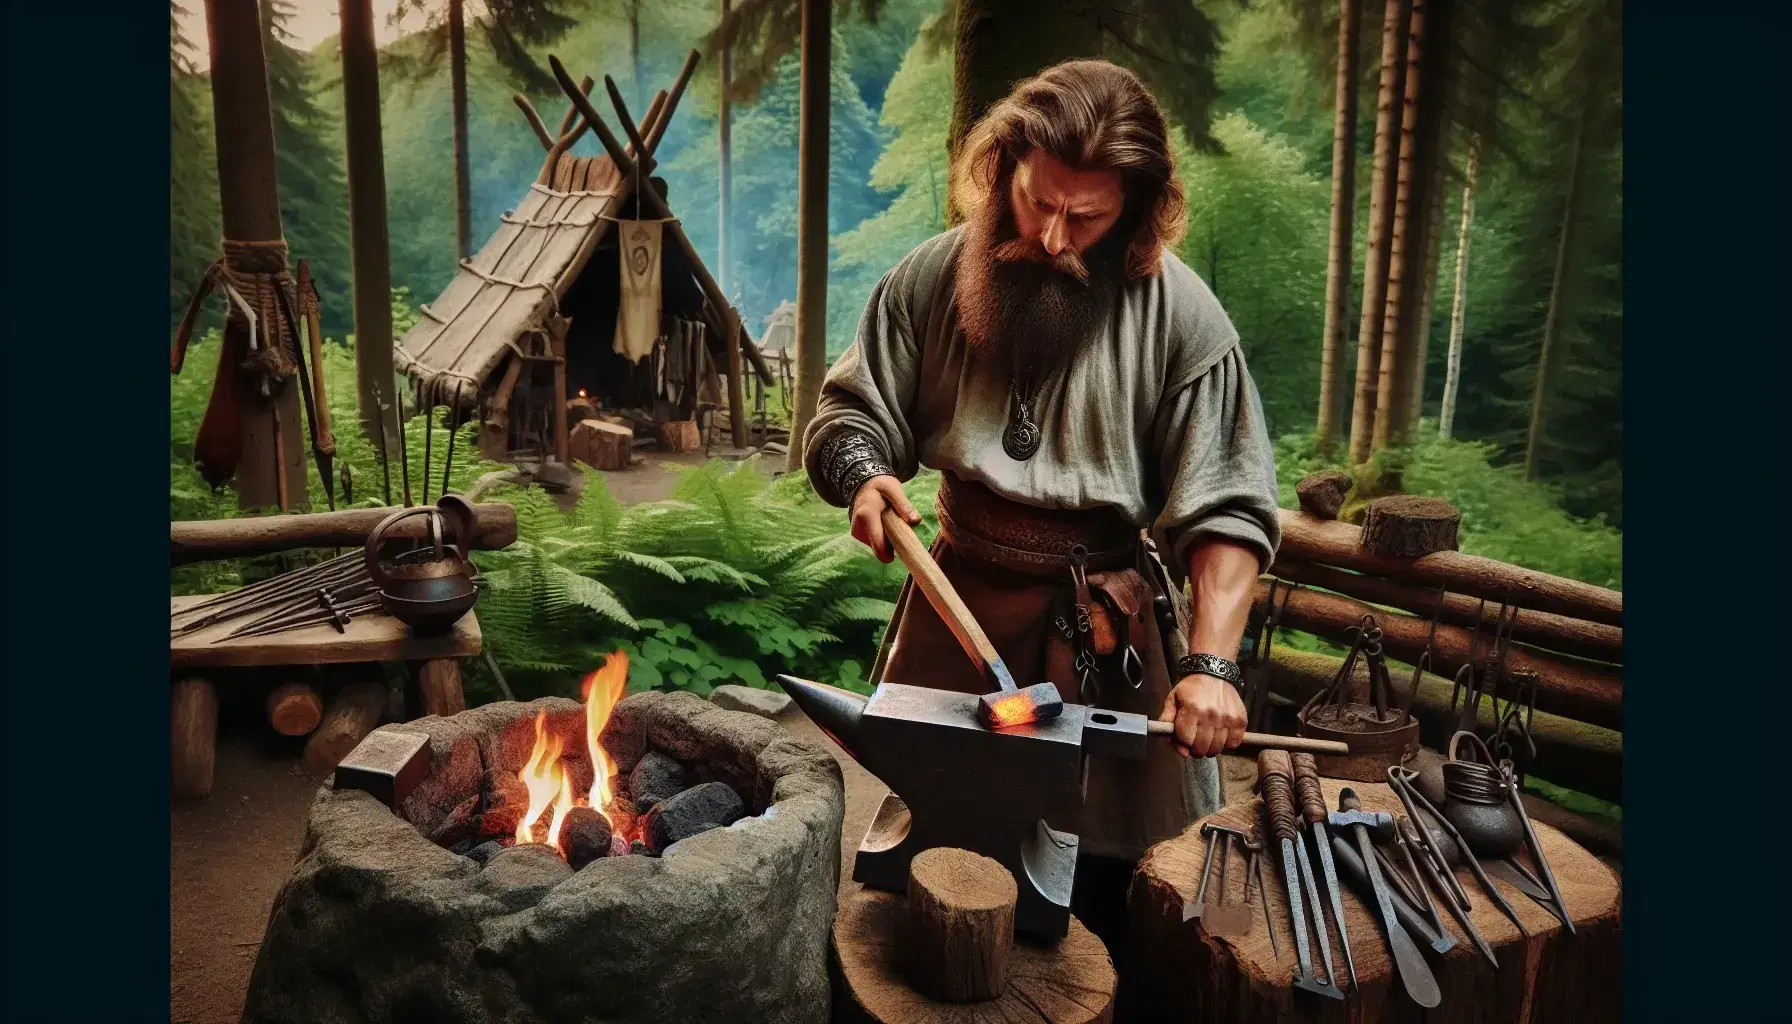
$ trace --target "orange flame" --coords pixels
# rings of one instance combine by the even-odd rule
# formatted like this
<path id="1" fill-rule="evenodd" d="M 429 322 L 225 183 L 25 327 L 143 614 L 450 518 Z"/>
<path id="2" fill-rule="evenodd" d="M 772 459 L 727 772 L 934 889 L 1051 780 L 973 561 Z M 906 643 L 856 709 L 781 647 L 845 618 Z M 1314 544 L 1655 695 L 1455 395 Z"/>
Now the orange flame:
<path id="1" fill-rule="evenodd" d="M 586 726 L 588 750 L 594 770 L 594 780 L 588 796 L 576 793 L 570 775 L 560 763 L 565 744 L 562 738 L 547 734 L 545 710 L 539 712 L 535 722 L 535 738 L 530 756 L 519 776 L 528 788 L 528 808 L 515 833 L 516 843 L 543 842 L 558 849 L 562 825 L 572 807 L 589 806 L 607 815 L 606 809 L 614 794 L 610 779 L 616 769 L 597 741 L 615 705 L 625 693 L 628 667 L 627 655 L 619 650 L 607 656 L 603 665 L 586 676 L 581 688 L 586 707 Z M 536 825 L 546 819 L 545 839 L 536 839 Z"/>
<path id="2" fill-rule="evenodd" d="M 607 655 L 603 665 L 586 676 L 582 685 L 582 696 L 586 705 L 587 737 L 588 750 L 594 770 L 594 777 L 588 805 L 604 813 L 614 795 L 611 780 L 615 767 L 600 744 L 599 737 L 615 706 L 625 694 L 629 664 L 626 653 L 619 650 Z"/>
<path id="3" fill-rule="evenodd" d="M 1031 722 L 1036 718 L 1036 709 L 1033 701 L 1029 695 L 1023 692 L 1005 698 L 991 705 L 990 712 L 998 728 Z"/>

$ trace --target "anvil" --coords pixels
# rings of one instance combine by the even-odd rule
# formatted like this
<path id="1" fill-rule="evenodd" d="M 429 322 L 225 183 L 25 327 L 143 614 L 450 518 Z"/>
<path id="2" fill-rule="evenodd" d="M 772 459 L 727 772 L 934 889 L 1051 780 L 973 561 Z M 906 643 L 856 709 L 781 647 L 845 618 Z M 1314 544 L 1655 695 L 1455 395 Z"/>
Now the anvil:
<path id="1" fill-rule="evenodd" d="M 1015 932 L 1049 940 L 1066 935 L 1079 841 L 1076 835 L 1051 829 L 1044 819 L 1076 810 L 1083 802 L 1087 754 L 1143 759 L 1149 740 L 1148 720 L 1142 715 L 1065 704 L 1059 717 L 992 730 L 977 721 L 978 695 L 885 682 L 869 696 L 781 674 L 777 681 L 805 713 L 847 753 L 891 788 L 861 843 L 853 871 L 854 880 L 878 889 L 904 891 L 911 859 L 923 850 L 941 846 L 967 849 L 997 860 L 1012 872 L 1019 888 L 1014 920 Z"/>

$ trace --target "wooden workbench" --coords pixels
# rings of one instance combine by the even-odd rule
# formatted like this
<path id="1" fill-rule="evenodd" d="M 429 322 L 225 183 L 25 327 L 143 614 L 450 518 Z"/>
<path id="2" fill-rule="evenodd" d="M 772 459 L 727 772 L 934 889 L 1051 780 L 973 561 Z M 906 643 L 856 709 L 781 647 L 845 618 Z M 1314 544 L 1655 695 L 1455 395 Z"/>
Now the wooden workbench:
<path id="1" fill-rule="evenodd" d="M 414 637 L 407 626 L 382 612 L 354 616 L 342 633 L 327 623 L 276 634 L 217 641 L 238 623 L 221 623 L 171 641 L 170 664 L 173 672 L 171 766 L 175 795 L 191 799 L 204 798 L 211 788 L 216 737 L 217 700 L 213 685 L 203 670 L 403 661 L 418 663 L 416 675 L 424 714 L 449 716 L 466 709 L 458 658 L 482 653 L 482 637 L 476 614 L 469 610 L 445 635 Z M 383 689 L 352 683 L 339 692 L 307 743 L 305 764 L 313 773 L 326 774 L 378 721 L 384 706 Z M 171 597 L 171 613 L 206 600 L 203 596 Z"/>
<path id="2" fill-rule="evenodd" d="M 1443 956 L 1425 952 L 1443 995 L 1443 1005 L 1428 1012 L 1411 1001 L 1393 972 L 1379 923 L 1347 883 L 1344 887 L 1345 915 L 1361 987 L 1341 1001 L 1295 993 L 1291 984 L 1296 965 L 1279 852 L 1263 865 L 1280 955 L 1272 954 L 1253 887 L 1254 924 L 1250 933 L 1238 938 L 1213 937 L 1195 923 L 1181 923 L 1182 903 L 1195 896 L 1206 851 L 1199 827 L 1207 820 L 1248 831 L 1261 814 L 1259 797 L 1249 796 L 1190 826 L 1182 835 L 1152 847 L 1137 867 L 1129 900 L 1132 959 L 1122 985 L 1123 1019 L 1238 1024 L 1253 1022 L 1482 1022 L 1486 1024 L 1617 1021 L 1620 1016 L 1620 884 L 1611 868 L 1549 826 L 1533 822 L 1577 931 L 1569 936 L 1553 914 L 1503 881 L 1494 882 L 1531 934 L 1524 937 L 1484 894 L 1466 867 L 1456 870 L 1469 894 L 1472 920 L 1500 960 L 1497 971 L 1474 949 L 1452 917 L 1440 908 L 1445 925 L 1459 943 Z M 1348 784 L 1358 792 L 1365 810 L 1405 814 L 1388 785 L 1321 779 L 1328 806 L 1336 807 L 1340 788 Z M 1226 901 L 1235 903 L 1243 897 L 1242 859 L 1235 848 Z M 1327 926 L 1337 970 L 1345 974 L 1341 947 L 1328 912 Z M 1324 973 L 1315 950 L 1316 973 Z"/>
<path id="3" fill-rule="evenodd" d="M 171 641 L 171 667 L 175 669 L 304 665 L 402 661 L 426 661 L 478 655 L 482 649 L 481 633 L 475 612 L 468 611 L 447 634 L 435 637 L 414 637 L 407 626 L 382 612 L 354 616 L 342 634 L 327 623 L 271 635 L 212 642 L 240 623 L 222 623 Z M 171 597 L 171 612 L 207 599 L 201 596 Z"/>

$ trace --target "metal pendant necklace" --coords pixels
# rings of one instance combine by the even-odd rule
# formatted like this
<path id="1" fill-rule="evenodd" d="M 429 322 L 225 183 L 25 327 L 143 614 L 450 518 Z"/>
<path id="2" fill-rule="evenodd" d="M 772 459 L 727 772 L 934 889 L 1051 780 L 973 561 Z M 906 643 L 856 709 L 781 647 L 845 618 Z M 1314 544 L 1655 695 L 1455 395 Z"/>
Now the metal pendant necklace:
<path id="1" fill-rule="evenodd" d="M 1038 452 L 1042 437 L 1041 429 L 1033 417 L 1032 400 L 1038 388 L 1030 386 L 1024 395 L 1016 378 L 1011 378 L 1011 389 L 1013 404 L 1010 420 L 1003 434 L 1003 447 L 1006 454 L 1016 461 L 1025 462 Z"/>

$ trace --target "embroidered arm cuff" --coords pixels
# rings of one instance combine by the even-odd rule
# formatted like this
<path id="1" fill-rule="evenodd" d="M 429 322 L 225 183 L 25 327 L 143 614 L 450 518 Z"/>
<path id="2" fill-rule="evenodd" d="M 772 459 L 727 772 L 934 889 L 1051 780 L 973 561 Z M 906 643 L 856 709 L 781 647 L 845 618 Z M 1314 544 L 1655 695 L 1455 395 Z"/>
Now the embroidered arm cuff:
<path id="1" fill-rule="evenodd" d="M 864 482 L 874 476 L 895 473 L 881 448 L 873 438 L 857 430 L 839 429 L 824 441 L 816 463 L 820 478 L 813 481 L 824 500 L 839 507 L 850 507 L 853 497 Z"/>

